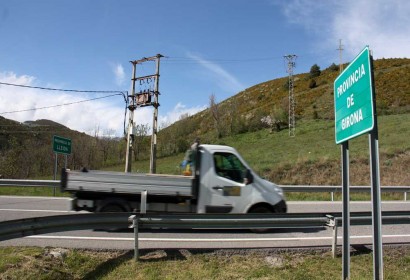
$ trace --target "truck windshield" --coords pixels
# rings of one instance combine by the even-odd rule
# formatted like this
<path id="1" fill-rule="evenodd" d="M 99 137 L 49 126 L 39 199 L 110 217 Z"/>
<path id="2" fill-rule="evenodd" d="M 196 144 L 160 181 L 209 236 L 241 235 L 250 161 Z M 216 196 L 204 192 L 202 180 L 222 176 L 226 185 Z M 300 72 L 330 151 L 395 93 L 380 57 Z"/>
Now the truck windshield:
<path id="1" fill-rule="evenodd" d="M 237 182 L 244 183 L 244 176 L 246 171 L 246 167 L 242 163 L 234 154 L 228 153 L 220 153 L 218 152 L 214 154 L 214 160 L 215 170 L 218 176 L 223 177 Z"/>

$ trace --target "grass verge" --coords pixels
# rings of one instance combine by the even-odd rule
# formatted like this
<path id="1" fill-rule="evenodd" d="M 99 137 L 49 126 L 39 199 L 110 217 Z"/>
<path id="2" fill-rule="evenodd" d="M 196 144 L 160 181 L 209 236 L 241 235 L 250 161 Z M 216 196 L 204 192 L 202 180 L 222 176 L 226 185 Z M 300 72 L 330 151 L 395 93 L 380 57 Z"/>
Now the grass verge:
<path id="1" fill-rule="evenodd" d="M 55 257 L 51 254 L 52 248 L 30 248 L 9 247 L 0 249 L 0 279 L 282 279 L 337 279 L 341 277 L 342 271 L 342 261 L 340 257 L 333 260 L 329 251 L 285 251 L 263 250 L 221 250 L 206 252 L 183 250 L 171 250 L 143 251 L 140 262 L 134 262 L 132 252 L 116 251 L 106 251 L 67 250 L 64 257 Z M 385 247 L 383 251 L 384 261 L 384 273 L 385 279 L 407 279 L 410 272 L 410 247 Z M 373 271 L 372 254 L 367 251 L 361 252 L 353 251 L 351 257 L 351 279 L 373 279 Z"/>
<path id="2" fill-rule="evenodd" d="M 62 193 L 59 188 L 56 188 L 55 193 L 54 192 L 53 188 L 49 187 L 0 187 L 0 195 L 6 195 L 27 196 L 52 196 L 61 197 L 70 197 L 70 194 L 66 193 Z"/>

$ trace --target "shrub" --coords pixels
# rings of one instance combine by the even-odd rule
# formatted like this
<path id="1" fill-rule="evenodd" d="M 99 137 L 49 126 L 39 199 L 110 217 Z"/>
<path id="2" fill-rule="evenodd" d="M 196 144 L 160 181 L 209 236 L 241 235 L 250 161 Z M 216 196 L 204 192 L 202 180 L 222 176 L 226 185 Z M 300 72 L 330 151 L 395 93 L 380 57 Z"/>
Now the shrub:
<path id="1" fill-rule="evenodd" d="M 316 64 L 315 64 L 311 67 L 310 72 L 310 78 L 312 78 L 320 76 L 321 72 L 320 67 Z"/>
<path id="2" fill-rule="evenodd" d="M 334 72 L 339 71 L 339 66 L 338 66 L 334 63 L 333 62 L 331 66 L 330 64 L 329 70 L 334 71 Z"/>

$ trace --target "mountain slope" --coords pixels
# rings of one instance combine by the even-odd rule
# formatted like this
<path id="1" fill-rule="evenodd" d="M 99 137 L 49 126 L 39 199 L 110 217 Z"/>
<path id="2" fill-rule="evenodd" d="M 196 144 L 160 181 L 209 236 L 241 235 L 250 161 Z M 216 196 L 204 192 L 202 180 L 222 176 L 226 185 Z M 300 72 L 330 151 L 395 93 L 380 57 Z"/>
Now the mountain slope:
<path id="1" fill-rule="evenodd" d="M 159 137 L 160 152 L 164 155 L 168 155 L 178 152 L 182 152 L 196 136 L 201 136 L 202 142 L 213 143 L 224 137 L 247 132 L 257 131 L 264 128 L 269 128 L 273 130 L 287 129 L 289 99 L 288 88 L 288 76 L 259 84 L 251 87 L 214 106 L 213 110 L 207 109 L 192 116 L 186 117 L 161 131 Z M 375 71 L 376 103 L 378 115 L 400 114 L 410 112 L 410 63 L 410 59 L 381 59 L 374 62 Z M 320 76 L 314 78 L 316 86 L 311 88 L 311 82 L 310 73 L 299 74 L 294 76 L 294 94 L 296 102 L 296 128 L 299 121 L 315 119 L 334 120 L 334 107 L 333 84 L 335 79 L 339 74 L 338 68 L 330 67 L 321 72 Z M 272 120 L 272 124 L 268 124 L 261 119 L 268 117 Z"/>

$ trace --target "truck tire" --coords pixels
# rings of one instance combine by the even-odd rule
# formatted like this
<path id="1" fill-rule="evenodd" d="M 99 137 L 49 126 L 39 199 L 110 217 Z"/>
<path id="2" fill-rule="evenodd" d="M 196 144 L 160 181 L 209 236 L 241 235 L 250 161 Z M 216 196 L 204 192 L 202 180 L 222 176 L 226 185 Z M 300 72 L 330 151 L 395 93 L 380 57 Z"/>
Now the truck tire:
<path id="1" fill-rule="evenodd" d="M 101 208 L 100 212 L 125 212 L 125 210 L 120 205 L 116 204 L 109 204 L 105 205 L 105 206 Z"/>
<path id="2" fill-rule="evenodd" d="M 253 208 L 250 209 L 248 213 L 273 213 L 276 211 L 274 211 L 270 208 L 266 206 L 264 206 L 260 205 L 262 206 L 257 206 Z M 254 233 L 265 233 L 269 231 L 269 228 L 251 228 L 250 231 Z"/>

